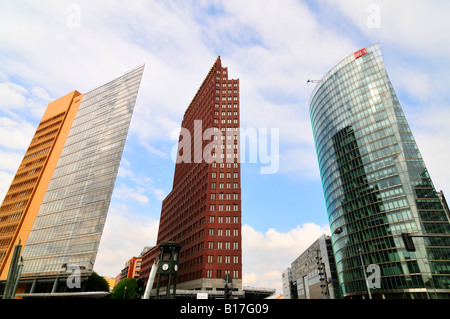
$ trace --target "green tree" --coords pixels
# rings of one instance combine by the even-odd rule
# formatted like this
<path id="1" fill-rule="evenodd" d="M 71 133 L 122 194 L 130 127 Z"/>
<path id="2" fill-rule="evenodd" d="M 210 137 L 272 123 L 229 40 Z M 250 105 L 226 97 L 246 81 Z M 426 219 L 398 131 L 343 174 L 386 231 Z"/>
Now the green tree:
<path id="1" fill-rule="evenodd" d="M 113 292 L 111 297 L 114 299 L 133 299 L 138 297 L 138 295 L 136 291 L 137 285 L 137 280 L 134 278 L 128 278 L 121 281 L 114 287 Z"/>
<path id="2" fill-rule="evenodd" d="M 109 292 L 110 288 L 109 284 L 104 277 L 100 276 L 95 272 L 93 272 L 88 278 L 85 284 L 85 291 L 104 291 Z"/>

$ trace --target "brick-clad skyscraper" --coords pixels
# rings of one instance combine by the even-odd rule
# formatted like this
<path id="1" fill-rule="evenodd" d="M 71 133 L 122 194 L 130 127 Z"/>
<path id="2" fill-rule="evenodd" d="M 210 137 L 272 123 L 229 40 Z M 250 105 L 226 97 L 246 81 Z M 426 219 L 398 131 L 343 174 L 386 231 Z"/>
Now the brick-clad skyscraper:
<path id="1" fill-rule="evenodd" d="M 183 120 L 180 136 L 172 192 L 163 200 L 157 243 L 172 241 L 181 244 L 177 289 L 196 289 L 217 291 L 224 288 L 223 278 L 227 273 L 232 276 L 234 288 L 242 292 L 241 227 L 241 202 L 239 148 L 239 80 L 228 79 L 227 68 L 222 67 L 219 55 L 186 111 Z M 147 277 L 153 259 L 159 254 L 157 246 L 144 257 L 142 276 Z"/>

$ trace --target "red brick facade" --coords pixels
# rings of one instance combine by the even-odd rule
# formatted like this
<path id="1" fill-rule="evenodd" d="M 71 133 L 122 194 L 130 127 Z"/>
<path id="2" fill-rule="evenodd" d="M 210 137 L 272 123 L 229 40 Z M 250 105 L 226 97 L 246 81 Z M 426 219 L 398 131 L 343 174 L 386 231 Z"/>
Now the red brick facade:
<path id="1" fill-rule="evenodd" d="M 233 277 L 236 288 L 241 289 L 242 267 L 241 222 L 241 194 L 239 150 L 239 80 L 228 79 L 228 69 L 222 66 L 219 56 L 187 109 L 181 126 L 189 131 L 181 131 L 172 192 L 163 200 L 157 243 L 156 247 L 143 256 L 141 275 L 147 278 L 154 259 L 159 253 L 157 246 L 162 242 L 173 241 L 181 244 L 177 287 L 181 289 L 212 289 L 223 287 L 222 278 L 228 273 Z"/>

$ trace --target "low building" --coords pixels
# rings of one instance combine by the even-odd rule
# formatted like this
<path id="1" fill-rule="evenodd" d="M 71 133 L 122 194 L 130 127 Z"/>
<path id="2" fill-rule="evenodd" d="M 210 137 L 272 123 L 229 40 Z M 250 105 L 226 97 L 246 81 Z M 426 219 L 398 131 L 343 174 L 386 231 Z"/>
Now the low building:
<path id="1" fill-rule="evenodd" d="M 104 279 L 105 279 L 109 286 L 109 290 L 111 293 L 116 283 L 115 282 L 115 278 L 108 277 L 104 277 Z"/>
<path id="2" fill-rule="evenodd" d="M 129 278 L 133 278 L 138 279 L 140 276 L 140 274 L 142 266 L 142 256 L 150 249 L 147 247 L 145 247 L 139 256 L 130 258 L 125 264 L 124 268 L 120 271 L 122 272 L 116 276 L 116 281 L 115 285 L 122 280 Z"/>
<path id="3" fill-rule="evenodd" d="M 291 265 L 292 286 L 297 288 L 297 299 L 340 299 L 340 293 L 339 285 L 331 242 L 331 237 L 323 234 L 296 259 Z"/>
<path id="4" fill-rule="evenodd" d="M 292 279 L 292 270 L 289 266 L 287 269 L 283 271 L 282 276 L 283 299 L 298 299 L 297 289 Z"/>

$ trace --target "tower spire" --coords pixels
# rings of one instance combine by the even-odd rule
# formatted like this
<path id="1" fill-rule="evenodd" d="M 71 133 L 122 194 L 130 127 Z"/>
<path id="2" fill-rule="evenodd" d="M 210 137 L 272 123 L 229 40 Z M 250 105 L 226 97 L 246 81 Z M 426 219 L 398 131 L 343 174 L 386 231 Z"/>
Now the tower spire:
<path id="1" fill-rule="evenodd" d="M 219 54 L 216 60 L 215 64 L 219 67 L 221 67 L 221 58 L 220 54 Z"/>

